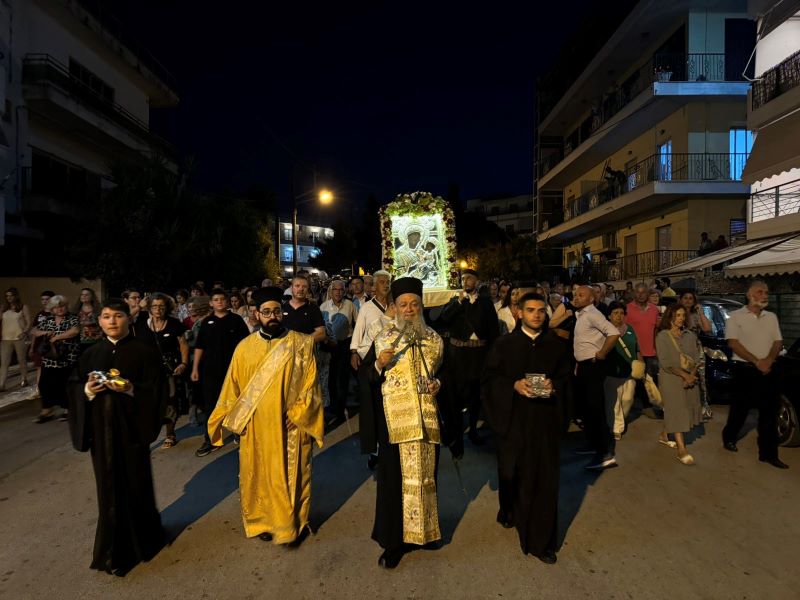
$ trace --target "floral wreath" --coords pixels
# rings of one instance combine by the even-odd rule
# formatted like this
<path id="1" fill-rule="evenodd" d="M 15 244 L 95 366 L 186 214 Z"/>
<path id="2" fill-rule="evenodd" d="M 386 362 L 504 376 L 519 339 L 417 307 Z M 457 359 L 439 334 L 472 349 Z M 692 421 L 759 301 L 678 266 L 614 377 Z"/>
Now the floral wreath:
<path id="1" fill-rule="evenodd" d="M 457 254 L 455 224 L 455 216 L 448 202 L 439 196 L 434 196 L 428 192 L 417 191 L 407 194 L 400 194 L 396 196 L 395 200 L 379 208 L 379 216 L 382 238 L 382 263 L 385 270 L 394 273 L 393 244 L 391 217 L 398 216 L 411 216 L 415 217 L 430 216 L 441 213 L 445 229 L 444 233 L 448 254 L 448 287 L 454 289 L 458 287 L 460 274 L 457 264 Z"/>

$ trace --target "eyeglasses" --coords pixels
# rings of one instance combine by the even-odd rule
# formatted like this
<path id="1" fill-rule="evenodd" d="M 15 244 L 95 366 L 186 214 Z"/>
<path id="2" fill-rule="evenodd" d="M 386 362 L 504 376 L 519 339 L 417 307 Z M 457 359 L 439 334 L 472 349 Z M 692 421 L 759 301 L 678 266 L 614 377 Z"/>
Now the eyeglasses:
<path id="1" fill-rule="evenodd" d="M 278 317 L 276 316 L 282 315 L 282 308 L 276 308 L 271 311 L 269 310 L 264 310 L 258 311 L 260 315 L 261 315 L 266 318 L 273 316 Z"/>

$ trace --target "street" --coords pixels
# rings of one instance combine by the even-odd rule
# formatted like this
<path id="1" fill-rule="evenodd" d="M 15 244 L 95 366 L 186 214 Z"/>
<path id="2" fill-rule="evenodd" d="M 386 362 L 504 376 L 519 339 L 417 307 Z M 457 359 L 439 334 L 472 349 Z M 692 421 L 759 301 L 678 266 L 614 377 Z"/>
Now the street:
<path id="1" fill-rule="evenodd" d="M 204 598 L 667 598 L 797 598 L 800 594 L 797 557 L 800 546 L 800 523 L 795 514 L 800 490 L 800 449 L 781 449 L 781 456 L 792 468 L 783 472 L 758 462 L 754 430 L 740 442 L 738 455 L 723 451 L 719 435 L 728 409 L 718 405 L 702 436 L 689 447 L 698 464 L 691 468 L 677 462 L 674 451 L 656 443 L 661 422 L 638 417 L 617 447 L 620 467 L 598 475 L 583 470 L 587 458 L 573 454 L 583 435 L 572 431 L 563 444 L 559 531 L 564 538 L 557 565 L 548 566 L 521 553 L 516 532 L 497 525 L 496 475 L 492 445 L 468 446 L 460 468 L 466 493 L 462 491 L 448 452 L 442 452 L 438 480 L 443 547 L 409 553 L 394 572 L 378 569 L 379 547 L 370 539 L 376 486 L 357 445 L 357 417 L 332 432 L 314 459 L 312 520 L 315 532 L 295 551 L 244 537 L 237 493 L 238 455 L 234 443 L 202 460 L 194 456 L 202 431 L 179 423 L 177 447 L 164 451 L 154 444 L 153 465 L 158 505 L 173 540 L 155 559 L 120 578 L 89 570 L 96 517 L 96 501 L 90 458 L 71 449 L 66 423 L 31 424 L 38 408 L 28 401 L 0 408 L 0 599 Z"/>

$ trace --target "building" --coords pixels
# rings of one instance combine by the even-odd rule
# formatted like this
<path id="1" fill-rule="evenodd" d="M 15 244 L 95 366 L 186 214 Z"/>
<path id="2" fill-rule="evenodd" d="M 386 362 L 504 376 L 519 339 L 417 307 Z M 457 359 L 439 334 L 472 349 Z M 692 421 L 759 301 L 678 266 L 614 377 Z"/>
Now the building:
<path id="1" fill-rule="evenodd" d="M 316 256 L 320 253 L 319 243 L 332 239 L 334 235 L 334 230 L 327 227 L 298 223 L 297 237 L 298 257 L 298 270 L 305 270 L 311 273 L 319 273 L 318 269 L 310 266 L 309 259 Z M 290 277 L 293 272 L 293 252 L 292 223 L 280 221 L 279 225 L 280 239 L 280 254 L 279 258 L 282 272 Z"/>
<path id="2" fill-rule="evenodd" d="M 113 30 L 110 20 L 101 20 L 78 0 L 4 0 L 0 5 L 0 76 L 5 85 L 0 86 L 0 203 L 0 263 L 7 274 L 22 275 L 46 259 L 70 219 L 78 218 L 82 209 L 109 185 L 109 161 L 144 155 L 172 156 L 170 145 L 149 130 L 150 108 L 177 106 L 178 97 L 170 74 L 151 56 Z"/>
<path id="3" fill-rule="evenodd" d="M 695 257 L 702 232 L 728 239 L 744 238 L 749 185 L 741 179 L 754 139 L 747 123 L 747 98 L 754 64 L 749 60 L 756 40 L 756 22 L 749 17 L 744 0 L 674 1 L 641 0 L 632 7 L 601 48 L 591 56 L 586 67 L 554 98 L 551 90 L 539 92 L 537 124 L 535 156 L 536 197 L 534 218 L 538 246 L 562 249 L 562 276 L 604 281 L 649 280 L 656 272 Z"/>
<path id="4" fill-rule="evenodd" d="M 533 234 L 533 196 L 528 194 L 507 197 L 467 200 L 467 211 L 485 214 L 486 219 L 497 224 L 500 229 L 510 234 Z"/>

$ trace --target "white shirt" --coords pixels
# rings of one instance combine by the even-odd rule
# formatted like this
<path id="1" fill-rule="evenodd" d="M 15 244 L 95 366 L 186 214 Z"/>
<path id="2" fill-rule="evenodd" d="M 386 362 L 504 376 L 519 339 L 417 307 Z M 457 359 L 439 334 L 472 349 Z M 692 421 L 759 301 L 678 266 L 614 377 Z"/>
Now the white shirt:
<path id="1" fill-rule="evenodd" d="M 326 329 L 328 333 L 338 341 L 344 340 L 353 335 L 353 325 L 357 318 L 357 311 L 353 303 L 348 299 L 344 298 L 339 306 L 334 303 L 332 299 L 327 300 L 320 306 L 320 310 L 326 323 Z"/>
<path id="2" fill-rule="evenodd" d="M 502 307 L 498 312 L 498 319 L 503 322 L 506 326 L 508 332 L 513 332 L 516 326 L 516 322 L 511 312 L 510 307 Z"/>
<path id="3" fill-rule="evenodd" d="M 526 335 L 533 340 L 537 339 L 541 332 L 533 333 L 527 330 L 525 326 L 521 326 L 521 331 Z"/>
<path id="4" fill-rule="evenodd" d="M 759 359 L 767 358 L 775 341 L 783 340 L 776 315 L 771 312 L 762 310 L 758 316 L 746 307 L 730 312 L 729 318 L 726 323 L 725 336 L 726 340 L 736 339 L 752 354 Z M 747 362 L 745 359 L 734 353 L 733 360 Z"/>
<path id="5" fill-rule="evenodd" d="M 355 326 L 353 330 L 350 349 L 358 352 L 359 356 L 363 359 L 374 341 L 370 335 L 370 325 L 381 318 L 384 314 L 377 304 L 377 300 L 374 299 L 363 304 L 358 313 Z"/>
<path id="6" fill-rule="evenodd" d="M 574 331 L 574 356 L 577 361 L 592 360 L 604 345 L 607 337 L 612 336 L 619 336 L 619 332 L 615 326 L 610 323 L 594 305 L 590 305 L 575 312 L 576 320 Z"/>
<path id="7" fill-rule="evenodd" d="M 500 299 L 493 303 L 496 311 L 499 312 L 502 307 L 502 302 L 504 302 Z"/>

